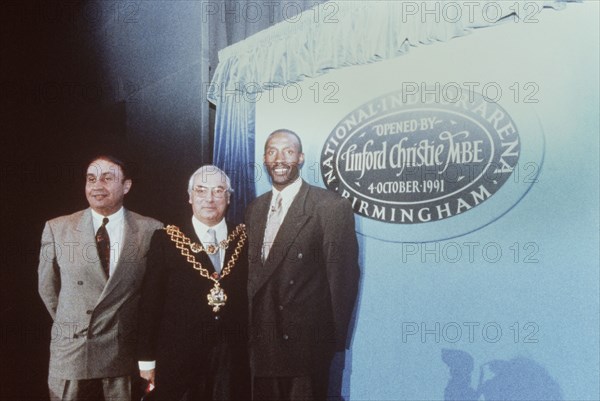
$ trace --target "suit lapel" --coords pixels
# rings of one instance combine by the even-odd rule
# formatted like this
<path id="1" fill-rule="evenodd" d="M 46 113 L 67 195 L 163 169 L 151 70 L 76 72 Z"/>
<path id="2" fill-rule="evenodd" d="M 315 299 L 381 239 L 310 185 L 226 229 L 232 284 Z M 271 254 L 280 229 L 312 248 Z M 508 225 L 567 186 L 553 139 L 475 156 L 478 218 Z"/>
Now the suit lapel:
<path id="1" fill-rule="evenodd" d="M 81 241 L 82 247 L 82 251 L 80 257 L 82 257 L 82 266 L 88 266 L 90 271 L 91 276 L 96 281 L 102 283 L 102 287 L 106 285 L 107 279 L 99 259 L 97 250 L 91 210 L 88 208 L 82 215 L 75 229 L 79 232 L 78 237 L 78 241 Z M 93 244 L 93 251 L 90 249 Z"/>
<path id="2" fill-rule="evenodd" d="M 286 257 L 289 248 L 293 243 L 298 234 L 310 217 L 305 211 L 306 197 L 310 186 L 304 182 L 293 201 L 278 231 L 267 259 L 261 267 L 257 267 L 260 273 L 250 291 L 252 296 L 256 293 L 282 263 Z M 266 225 L 266 214 L 261 220 L 260 232 L 258 234 L 260 237 L 261 249 Z M 271 195 L 268 200 L 267 207 L 270 203 Z M 268 212 L 266 207 L 264 213 Z"/>
<path id="3" fill-rule="evenodd" d="M 115 268 L 115 270 L 108 280 L 100 298 L 99 302 L 106 298 L 115 288 L 121 282 L 128 277 L 134 277 L 128 269 L 138 268 L 130 263 L 134 260 L 138 260 L 140 255 L 135 252 L 139 250 L 139 245 L 137 240 L 138 236 L 138 227 L 137 223 L 130 212 L 125 209 L 124 212 L 124 219 L 123 244 L 122 248 L 119 253 L 111 252 L 111 258 L 114 255 L 118 255 L 118 259 Z"/>
<path id="4" fill-rule="evenodd" d="M 227 266 L 227 262 L 229 262 L 233 256 L 233 254 L 238 245 L 240 241 L 240 235 L 237 235 L 229 244 L 225 253 L 225 258 L 223 261 L 223 270 Z M 231 235 L 232 232 L 238 227 L 228 223 L 227 226 L 227 236 Z M 235 266 L 240 262 L 236 262 L 236 264 L 234 264 L 232 269 L 235 270 Z M 240 259 L 244 257 L 240 255 Z M 248 241 L 246 238 L 246 243 Z"/>
<path id="5" fill-rule="evenodd" d="M 257 245 L 255 248 L 256 255 L 252 255 L 252 258 L 260 262 L 261 254 L 266 226 L 269 208 L 272 197 L 272 190 L 267 195 L 260 198 L 259 199 L 251 217 L 251 221 L 249 221 L 248 234 L 250 238 L 253 238 Z"/>
<path id="6" fill-rule="evenodd" d="M 269 208 L 272 197 L 272 191 L 270 191 L 256 199 L 251 211 L 247 216 L 247 231 L 249 244 L 248 249 L 248 295 L 252 297 L 257 287 L 258 283 L 262 281 L 261 276 L 264 267 L 261 261 L 261 253 Z"/>
<path id="7" fill-rule="evenodd" d="M 226 267 L 228 262 L 232 257 L 240 238 L 238 235 L 234 240 L 230 242 L 224 254 L 223 265 L 223 270 Z M 227 234 L 228 236 L 234 231 L 236 227 L 230 224 L 227 224 Z M 235 264 L 234 267 L 235 269 Z"/>

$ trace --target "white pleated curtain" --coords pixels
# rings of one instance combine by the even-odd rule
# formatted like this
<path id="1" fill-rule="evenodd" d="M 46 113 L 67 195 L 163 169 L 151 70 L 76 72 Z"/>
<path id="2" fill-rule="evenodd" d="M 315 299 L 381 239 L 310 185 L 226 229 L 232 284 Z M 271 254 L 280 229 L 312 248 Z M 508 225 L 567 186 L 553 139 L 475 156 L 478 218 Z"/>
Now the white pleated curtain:
<path id="1" fill-rule="evenodd" d="M 299 81 L 307 77 L 315 77 L 334 69 L 369 63 L 392 58 L 408 52 L 411 46 L 441 42 L 469 34 L 475 29 L 512 21 L 517 18 L 524 23 L 534 23 L 544 8 L 562 9 L 569 0 L 539 1 L 404 1 L 343 1 L 324 2 L 288 21 L 284 21 L 219 51 L 219 63 L 213 77 L 207 99 L 217 106 L 215 132 L 214 163 L 227 171 L 244 178 L 244 182 L 234 181 L 238 204 L 232 206 L 230 218 L 241 222 L 245 205 L 254 198 L 253 172 L 254 152 L 254 117 L 255 107 L 252 94 L 277 86 L 282 86 Z"/>

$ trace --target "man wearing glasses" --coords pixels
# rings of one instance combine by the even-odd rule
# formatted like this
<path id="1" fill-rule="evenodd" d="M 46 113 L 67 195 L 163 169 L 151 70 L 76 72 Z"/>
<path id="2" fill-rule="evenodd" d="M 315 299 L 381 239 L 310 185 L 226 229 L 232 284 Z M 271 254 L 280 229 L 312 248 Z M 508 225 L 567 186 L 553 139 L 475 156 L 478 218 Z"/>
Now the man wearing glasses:
<path id="1" fill-rule="evenodd" d="M 225 173 L 216 167 L 210 165 L 201 167 L 190 178 L 188 186 L 189 201 L 193 214 L 188 221 L 179 226 L 170 225 L 153 236 L 148 257 L 148 266 L 143 285 L 139 319 L 140 323 L 139 364 L 140 374 L 154 389 L 149 398 L 156 400 L 249 400 L 249 371 L 247 355 L 247 258 L 245 229 L 243 225 L 235 227 L 226 223 L 224 216 L 230 202 L 231 190 L 230 180 Z"/>
<path id="2" fill-rule="evenodd" d="M 49 377 L 50 400 L 106 400 L 123 401 L 131 399 L 131 375 L 136 373 L 135 339 L 139 293 L 145 268 L 145 257 L 153 232 L 163 226 L 159 221 L 131 212 L 123 207 L 123 199 L 133 185 L 125 164 L 112 156 L 103 155 L 95 158 L 87 167 L 85 192 L 90 208 L 48 221 L 43 231 L 39 267 L 39 293 L 53 320 Z"/>

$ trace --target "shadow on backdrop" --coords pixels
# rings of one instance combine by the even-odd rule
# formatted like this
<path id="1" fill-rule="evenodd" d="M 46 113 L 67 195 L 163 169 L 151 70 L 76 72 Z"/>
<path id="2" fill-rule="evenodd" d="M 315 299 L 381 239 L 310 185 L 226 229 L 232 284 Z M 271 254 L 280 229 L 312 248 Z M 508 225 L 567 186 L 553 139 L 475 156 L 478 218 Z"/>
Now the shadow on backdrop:
<path id="1" fill-rule="evenodd" d="M 518 357 L 508 360 L 492 360 L 481 365 L 479 369 L 479 381 L 475 390 L 471 384 L 471 378 L 474 368 L 474 361 L 471 355 L 464 351 L 458 350 L 442 349 L 442 360 L 450 369 L 450 377 L 444 392 L 444 401 L 473 401 L 482 399 L 488 401 L 563 401 L 563 395 L 559 385 L 540 364 L 528 358 Z"/>

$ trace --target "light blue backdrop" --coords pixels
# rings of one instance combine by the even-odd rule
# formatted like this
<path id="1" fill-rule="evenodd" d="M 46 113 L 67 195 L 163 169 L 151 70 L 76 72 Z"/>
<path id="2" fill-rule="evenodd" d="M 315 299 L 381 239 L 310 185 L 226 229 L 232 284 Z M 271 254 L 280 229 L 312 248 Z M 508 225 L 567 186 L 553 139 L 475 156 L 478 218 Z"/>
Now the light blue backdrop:
<path id="1" fill-rule="evenodd" d="M 306 159 L 302 177 L 313 184 L 323 186 L 319 165 L 321 147 L 333 127 L 350 111 L 380 95 L 402 88 L 402 83 L 473 82 L 498 85 L 503 92 L 498 104 L 541 132 L 520 131 L 522 141 L 534 147 L 535 152 L 525 152 L 512 178 L 497 194 L 476 209 L 441 222 L 405 228 L 399 237 L 398 227 L 382 225 L 381 235 L 394 243 L 359 234 L 362 279 L 353 344 L 347 357 L 344 384 L 345 397 L 355 400 L 436 400 L 462 398 L 598 400 L 599 396 L 599 140 L 599 59 L 598 2 L 571 5 L 562 11 L 545 11 L 535 23 L 510 22 L 444 43 L 418 47 L 393 60 L 337 70 L 323 76 L 262 94 L 256 106 L 256 162 L 260 164 L 265 136 L 274 129 L 283 127 L 295 130 L 304 140 Z M 443 241 L 420 242 L 437 236 L 441 223 L 455 225 L 457 236 Z M 270 189 L 265 171 L 257 172 L 257 195 Z M 462 235 L 475 217 L 481 219 L 480 227 L 502 214 L 500 218 L 475 231 Z M 516 192 L 525 195 L 519 203 L 507 205 L 502 201 Z M 372 221 L 357 217 L 357 231 L 366 232 Z M 527 182 L 532 170 L 523 163 L 536 163 L 537 183 Z M 482 371 L 480 394 L 468 394 L 477 388 Z"/>

